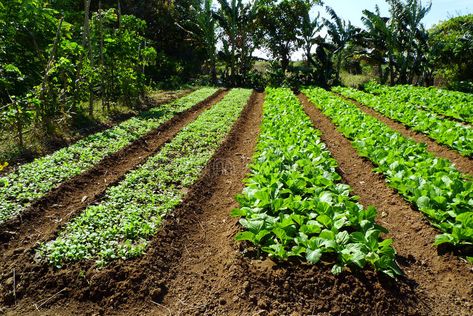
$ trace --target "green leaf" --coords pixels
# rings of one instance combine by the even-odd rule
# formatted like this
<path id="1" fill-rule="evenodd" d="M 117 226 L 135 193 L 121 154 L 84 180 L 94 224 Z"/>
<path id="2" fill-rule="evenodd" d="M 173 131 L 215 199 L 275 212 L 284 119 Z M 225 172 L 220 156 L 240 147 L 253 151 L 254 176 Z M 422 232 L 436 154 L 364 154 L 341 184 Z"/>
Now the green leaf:
<path id="1" fill-rule="evenodd" d="M 343 267 L 341 265 L 335 264 L 332 268 L 331 270 L 332 274 L 337 275 L 341 274 L 343 270 Z"/>
<path id="2" fill-rule="evenodd" d="M 421 209 L 429 209 L 430 207 L 430 198 L 426 196 L 422 196 L 417 199 L 416 203 L 420 210 Z"/>
<path id="3" fill-rule="evenodd" d="M 313 264 L 318 263 L 322 255 L 322 251 L 319 249 L 311 250 L 313 249 L 307 249 L 306 252 L 306 257 L 307 261 Z"/>
<path id="4" fill-rule="evenodd" d="M 324 214 L 320 214 L 316 219 L 319 223 L 323 224 L 325 227 L 330 228 L 332 223 L 332 219 L 328 216 Z"/>

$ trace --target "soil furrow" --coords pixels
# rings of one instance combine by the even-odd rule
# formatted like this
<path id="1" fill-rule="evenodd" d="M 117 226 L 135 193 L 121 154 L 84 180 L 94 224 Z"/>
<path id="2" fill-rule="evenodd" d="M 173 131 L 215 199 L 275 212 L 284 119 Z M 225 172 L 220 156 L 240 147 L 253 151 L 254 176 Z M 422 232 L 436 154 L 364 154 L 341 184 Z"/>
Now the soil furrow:
<path id="1" fill-rule="evenodd" d="M 263 94 L 258 93 L 247 112 L 243 115 L 232 136 L 231 141 L 219 159 L 219 164 L 208 177 L 205 185 L 196 197 L 194 205 L 190 204 L 189 213 L 198 206 L 199 212 L 189 224 L 182 228 L 185 233 L 181 250 L 182 256 L 171 272 L 171 280 L 168 286 L 168 292 L 164 299 L 162 312 L 169 310 L 171 314 L 176 315 L 192 314 L 198 311 L 206 310 L 207 305 L 212 302 L 230 302 L 233 297 L 225 297 L 224 292 L 235 285 L 228 268 L 236 264 L 238 250 L 235 246 L 234 236 L 238 230 L 236 224 L 238 220 L 230 216 L 231 210 L 239 206 L 234 197 L 241 192 L 244 186 L 243 180 L 249 171 L 248 166 L 254 152 L 258 136 L 262 115 Z"/>
<path id="2" fill-rule="evenodd" d="M 201 207 L 209 197 L 215 184 L 214 177 L 232 182 L 233 174 L 237 171 L 243 177 L 247 170 L 242 171 L 237 167 L 243 163 L 244 167 L 250 160 L 246 150 L 241 149 L 238 143 L 244 141 L 246 131 L 241 128 L 252 115 L 258 103 L 254 100 L 261 98 L 254 93 L 251 99 L 222 145 L 206 167 L 201 178 L 189 191 L 183 203 L 165 219 L 160 230 L 149 244 L 147 254 L 134 260 L 115 261 L 99 271 L 93 262 L 80 262 L 71 264 L 63 269 L 58 270 L 40 263 L 34 263 L 33 252 L 30 248 L 13 256 L 19 259 L 10 258 L 8 263 L 0 271 L 5 271 L 1 279 L 4 283 L 3 298 L 0 294 L 0 299 L 10 306 L 15 298 L 4 295 L 13 283 L 12 268 L 23 265 L 26 267 L 17 270 L 17 305 L 9 309 L 10 314 L 37 314 L 34 304 L 49 299 L 40 309 L 43 314 L 66 315 L 81 313 L 99 314 L 104 311 L 108 314 L 140 315 L 145 311 L 150 311 L 161 301 L 168 288 L 169 272 L 172 267 L 179 264 L 180 258 L 188 242 L 188 231 L 194 227 L 199 227 L 200 213 L 204 211 Z M 240 190 L 242 185 L 239 181 L 232 184 Z M 254 128 L 258 128 L 260 122 L 252 120 Z M 225 203 L 234 198 L 232 190 Z"/>
<path id="3" fill-rule="evenodd" d="M 374 205 L 378 210 L 378 222 L 389 230 L 389 237 L 394 238 L 394 245 L 398 253 L 398 260 L 408 279 L 416 284 L 416 295 L 426 298 L 424 302 L 432 315 L 469 315 L 473 302 L 473 269 L 461 259 L 449 254 L 439 255 L 433 245 L 434 237 L 438 233 L 427 221 L 422 214 L 415 209 L 392 189 L 388 187 L 383 176 L 372 171 L 375 166 L 369 161 L 359 156 L 349 140 L 336 130 L 336 126 L 301 93 L 299 98 L 303 104 L 306 112 L 310 117 L 315 127 L 322 131 L 322 138 L 332 155 L 339 162 L 339 170 L 344 179 L 353 189 L 353 193 L 360 196 L 360 202 L 364 205 Z"/>
<path id="4" fill-rule="evenodd" d="M 80 211 L 100 198 L 108 187 L 120 181 L 127 172 L 135 168 L 156 152 L 167 142 L 173 138 L 181 129 L 196 118 L 204 111 L 223 98 L 226 92 L 220 91 L 186 111 L 177 115 L 153 131 L 119 151 L 104 159 L 97 165 L 91 169 L 65 182 L 35 203 L 19 217 L 9 221 L 0 227 L 0 248 L 2 248 L 3 258 L 7 258 L 14 252 L 18 253 L 22 249 L 28 249 L 36 245 L 38 241 L 48 239 Z"/>
<path id="5" fill-rule="evenodd" d="M 454 150 L 444 145 L 442 145 L 431 139 L 427 135 L 413 131 L 401 123 L 395 121 L 386 117 L 373 109 L 362 104 L 354 100 L 341 95 L 337 94 L 341 98 L 351 102 L 357 106 L 361 110 L 367 114 L 371 115 L 402 135 L 408 138 L 410 138 L 417 142 L 426 144 L 429 151 L 436 156 L 450 160 L 460 172 L 468 174 L 473 176 L 473 159 L 468 157 L 463 156 Z"/>

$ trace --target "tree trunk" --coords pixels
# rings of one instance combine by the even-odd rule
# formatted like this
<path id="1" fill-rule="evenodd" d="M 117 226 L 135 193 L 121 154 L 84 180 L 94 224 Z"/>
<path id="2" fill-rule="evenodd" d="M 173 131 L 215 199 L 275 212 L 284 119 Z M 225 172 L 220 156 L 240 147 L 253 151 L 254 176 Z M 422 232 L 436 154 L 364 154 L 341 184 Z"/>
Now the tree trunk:
<path id="1" fill-rule="evenodd" d="M 336 74 L 336 83 L 338 84 L 340 81 L 341 61 L 342 63 L 342 51 L 340 51 L 338 56 L 337 57 Z"/>
<path id="2" fill-rule="evenodd" d="M 17 111 L 17 118 L 16 116 L 17 122 L 17 126 L 18 144 L 20 151 L 23 151 L 24 147 L 23 130 L 23 122 L 21 116 L 21 111 L 20 107 L 18 103 L 16 103 Z"/>
<path id="3" fill-rule="evenodd" d="M 46 98 L 46 92 L 49 91 L 49 73 L 51 69 L 56 58 L 57 47 L 60 39 L 61 34 L 61 30 L 62 24 L 64 20 L 64 17 L 62 17 L 59 22 L 57 30 L 56 35 L 50 57 L 47 63 L 41 86 L 40 96 L 39 98 L 41 102 L 41 120 L 43 125 L 48 133 L 49 133 L 51 129 L 51 125 L 49 121 L 49 117 L 51 113 L 48 113 L 48 109 L 43 108 L 48 105 Z"/>
<path id="4" fill-rule="evenodd" d="M 382 63 L 379 63 L 378 66 L 378 72 L 380 83 L 385 83 L 383 82 L 384 80 L 382 67 Z"/>
<path id="5" fill-rule="evenodd" d="M 94 60 L 92 44 L 90 33 L 90 20 L 89 16 L 90 6 L 90 1 L 92 0 L 89 0 L 87 9 L 85 13 L 84 31 L 87 39 L 87 44 L 89 51 L 89 59 L 90 67 L 93 72 L 94 69 Z M 90 117 L 93 117 L 93 105 L 94 101 L 93 88 L 93 83 L 90 77 L 89 80 L 89 107 L 88 111 Z"/>
<path id="6" fill-rule="evenodd" d="M 107 99 L 105 95 L 105 82 L 104 67 L 105 69 L 104 62 L 104 56 L 103 51 L 104 43 L 103 24 L 103 20 L 102 1 L 100 0 L 99 3 L 99 31 L 100 43 L 99 47 L 100 53 L 99 51 L 100 57 L 100 79 L 101 83 L 100 96 L 102 104 L 102 109 L 107 109 L 109 112 L 109 105 L 107 101 Z"/>

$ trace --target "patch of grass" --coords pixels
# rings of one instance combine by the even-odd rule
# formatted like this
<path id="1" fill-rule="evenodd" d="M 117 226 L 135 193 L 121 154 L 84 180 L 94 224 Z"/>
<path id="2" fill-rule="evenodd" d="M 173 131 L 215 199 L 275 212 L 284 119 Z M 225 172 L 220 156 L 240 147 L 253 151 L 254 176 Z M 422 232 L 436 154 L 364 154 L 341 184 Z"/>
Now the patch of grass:
<path id="1" fill-rule="evenodd" d="M 374 77 L 370 75 L 364 74 L 355 75 L 347 72 L 341 72 L 340 75 L 341 82 L 343 86 L 350 87 L 358 89 L 362 87 L 365 84 L 374 79 Z"/>

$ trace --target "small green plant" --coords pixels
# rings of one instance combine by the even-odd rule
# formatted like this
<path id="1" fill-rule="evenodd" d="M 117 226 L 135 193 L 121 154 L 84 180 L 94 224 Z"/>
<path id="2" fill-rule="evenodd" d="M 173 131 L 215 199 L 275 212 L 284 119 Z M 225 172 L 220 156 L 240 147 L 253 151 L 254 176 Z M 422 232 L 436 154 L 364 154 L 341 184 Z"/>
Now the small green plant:
<path id="1" fill-rule="evenodd" d="M 251 165 L 251 173 L 246 180 L 246 186 L 242 194 L 236 198 L 241 206 L 231 213 L 235 216 L 241 217 L 240 224 L 246 229 L 236 236 L 236 240 L 252 242 L 259 251 L 267 253 L 272 257 L 283 261 L 291 257 L 300 257 L 313 265 L 329 257 L 336 258 L 332 268 L 334 274 L 340 274 L 344 267 L 361 268 L 369 266 L 392 277 L 402 274 L 395 260 L 395 252 L 390 239 L 382 240 L 381 235 L 387 230 L 375 223 L 376 211 L 373 207 L 364 208 L 351 193 L 348 185 L 341 183 L 341 176 L 336 172 L 337 162 L 332 158 L 319 137 L 319 132 L 313 126 L 297 99 L 289 89 L 266 89 L 267 94 L 264 106 L 264 117 L 256 154 Z"/>
<path id="2" fill-rule="evenodd" d="M 216 92 L 217 88 L 202 88 L 176 101 L 154 108 L 105 131 L 91 135 L 66 148 L 61 149 L 48 156 L 42 157 L 21 166 L 14 172 L 0 178 L 0 224 L 6 220 L 20 214 L 34 201 L 40 198 L 65 181 L 91 168 L 106 157 L 118 151 L 161 125 L 175 115 L 184 111 L 207 98 Z"/>
<path id="3" fill-rule="evenodd" d="M 303 91 L 315 105 L 321 109 L 334 123 L 345 136 L 350 139 L 360 155 L 369 159 L 377 166 L 376 171 L 384 175 L 389 185 L 426 215 L 433 226 L 439 229 L 443 234 L 436 236 L 435 245 L 448 244 L 455 246 L 464 246 L 473 245 L 473 183 L 470 176 L 460 173 L 449 160 L 438 158 L 432 154 L 426 149 L 426 145 L 406 138 L 383 123 L 358 109 L 356 105 L 320 88 L 310 88 Z"/>

